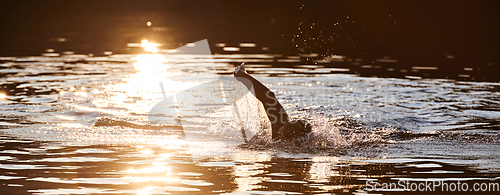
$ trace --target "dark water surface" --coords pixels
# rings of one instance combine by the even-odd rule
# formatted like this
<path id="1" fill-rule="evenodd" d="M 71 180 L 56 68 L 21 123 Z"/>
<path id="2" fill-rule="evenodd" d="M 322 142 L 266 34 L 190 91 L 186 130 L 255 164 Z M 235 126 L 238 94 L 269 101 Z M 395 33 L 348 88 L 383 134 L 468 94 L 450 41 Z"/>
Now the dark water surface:
<path id="1" fill-rule="evenodd" d="M 466 183 L 468 187 L 466 194 L 471 193 L 475 184 L 492 186 L 500 184 L 500 123 L 500 84 L 496 82 L 476 82 L 410 77 L 406 79 L 361 77 L 351 74 L 331 74 L 336 73 L 351 73 L 349 68 L 334 68 L 315 63 L 301 64 L 292 58 L 277 60 L 275 55 L 213 55 L 218 74 L 209 74 L 198 64 L 211 63 L 197 56 L 165 56 L 153 54 L 137 55 L 114 55 L 106 57 L 90 57 L 82 55 L 66 55 L 59 57 L 6 57 L 0 59 L 0 178 L 2 194 L 312 194 L 346 193 L 351 194 L 386 194 L 411 193 L 394 190 L 374 190 L 367 184 L 407 182 L 414 184 L 433 182 Z M 214 110 L 195 103 L 178 101 L 180 109 L 204 112 L 204 115 L 183 115 L 181 119 L 185 136 L 174 135 L 168 131 L 112 126 L 93 126 L 99 118 L 108 118 L 146 126 L 156 124 L 148 119 L 149 110 L 167 95 L 198 86 L 215 77 L 230 79 L 234 66 L 246 61 L 248 72 L 256 76 L 275 92 L 291 118 L 306 118 L 315 126 L 306 143 L 278 144 L 263 143 L 240 146 L 244 143 L 233 106 L 229 105 Z M 256 99 L 249 94 L 236 102 L 248 137 L 258 134 L 263 123 Z M 437 187 L 434 193 L 457 193 L 452 191 Z M 498 193 L 499 188 L 484 190 L 480 193 Z M 226 94 L 239 93 L 237 86 Z M 165 86 L 162 92 L 160 82 Z"/>

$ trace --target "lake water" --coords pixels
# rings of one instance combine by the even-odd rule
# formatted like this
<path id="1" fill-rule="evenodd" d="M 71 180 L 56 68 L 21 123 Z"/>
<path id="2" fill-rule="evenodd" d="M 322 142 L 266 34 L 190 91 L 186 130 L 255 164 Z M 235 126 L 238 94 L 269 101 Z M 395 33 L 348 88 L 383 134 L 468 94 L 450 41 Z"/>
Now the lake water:
<path id="1" fill-rule="evenodd" d="M 303 64 L 266 54 L 212 55 L 218 74 L 208 73 L 201 64 L 211 64 L 197 55 L 166 58 L 157 54 L 129 55 L 114 55 L 99 57 L 72 54 L 62 56 L 0 57 L 0 193 L 5 194 L 314 194 L 387 194 L 410 193 L 395 189 L 375 189 L 370 186 L 376 183 L 391 183 L 404 182 L 410 191 L 417 184 L 428 182 L 461 183 L 462 193 L 472 193 L 475 184 L 481 187 L 498 185 L 500 177 L 500 82 L 473 82 L 442 79 L 411 78 L 407 79 L 360 77 L 353 74 L 340 74 L 349 70 L 316 63 Z M 239 127 L 238 118 L 242 121 L 246 137 L 258 136 L 265 123 L 259 110 L 258 102 L 233 81 L 232 70 L 244 61 L 248 72 L 260 80 L 274 92 L 292 118 L 306 119 L 314 125 L 313 132 L 305 142 L 295 143 L 245 142 Z M 167 96 L 201 86 L 216 79 L 230 83 L 222 98 L 236 97 L 236 107 L 230 101 L 222 106 L 204 106 L 178 98 L 179 109 L 172 108 L 172 114 L 160 124 L 151 120 L 150 110 Z M 165 124 L 183 124 L 183 135 L 172 133 L 167 129 L 135 128 L 120 126 L 97 126 L 93 124 L 102 117 L 149 127 Z M 435 193 L 455 193 L 459 190 L 437 188 Z M 496 194 L 500 189 L 496 189 L 477 188 L 484 193 Z M 174 120 L 176 115 L 180 115 L 180 121 Z"/>

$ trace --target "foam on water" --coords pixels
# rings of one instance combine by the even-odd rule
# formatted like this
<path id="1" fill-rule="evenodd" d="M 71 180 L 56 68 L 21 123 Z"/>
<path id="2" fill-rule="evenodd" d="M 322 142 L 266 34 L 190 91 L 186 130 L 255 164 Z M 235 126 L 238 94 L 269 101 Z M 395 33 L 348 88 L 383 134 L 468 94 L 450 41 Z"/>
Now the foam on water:
<path id="1" fill-rule="evenodd" d="M 310 121 L 313 127 L 311 132 L 305 137 L 292 140 L 272 140 L 271 138 L 269 129 L 263 129 L 245 144 L 245 147 L 256 149 L 270 149 L 285 150 L 290 152 L 303 153 L 327 153 L 336 154 L 341 153 L 348 149 L 352 150 L 358 148 L 369 147 L 374 144 L 385 143 L 385 141 L 382 136 L 375 131 L 370 130 L 358 125 L 354 125 L 342 126 L 338 125 L 340 121 L 345 121 L 342 119 L 335 119 L 323 117 L 318 117 Z"/>

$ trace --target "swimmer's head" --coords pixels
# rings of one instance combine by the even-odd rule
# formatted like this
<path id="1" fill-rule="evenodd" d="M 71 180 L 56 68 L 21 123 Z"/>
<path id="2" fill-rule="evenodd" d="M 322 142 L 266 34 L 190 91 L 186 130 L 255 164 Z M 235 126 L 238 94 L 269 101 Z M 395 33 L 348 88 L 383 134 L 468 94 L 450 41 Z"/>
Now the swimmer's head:
<path id="1" fill-rule="evenodd" d="M 297 138 L 302 137 L 308 134 L 312 129 L 312 125 L 308 123 L 304 120 L 294 120 L 296 121 L 292 121 L 288 122 L 279 129 L 279 138 L 282 139 L 288 140 Z"/>

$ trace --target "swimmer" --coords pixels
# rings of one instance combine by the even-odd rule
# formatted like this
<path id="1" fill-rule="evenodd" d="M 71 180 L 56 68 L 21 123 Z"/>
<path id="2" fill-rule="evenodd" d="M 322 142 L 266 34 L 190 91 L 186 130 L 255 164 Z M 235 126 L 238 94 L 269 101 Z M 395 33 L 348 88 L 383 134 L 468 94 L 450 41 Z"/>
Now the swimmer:
<path id="1" fill-rule="evenodd" d="M 234 69 L 234 77 L 248 88 L 263 105 L 266 112 L 267 116 L 271 123 L 272 133 L 272 140 L 290 140 L 302 137 L 307 135 L 312 129 L 312 125 L 304 120 L 296 120 L 290 121 L 288 115 L 282 105 L 280 104 L 275 95 L 272 91 L 245 71 L 244 63 Z"/>

